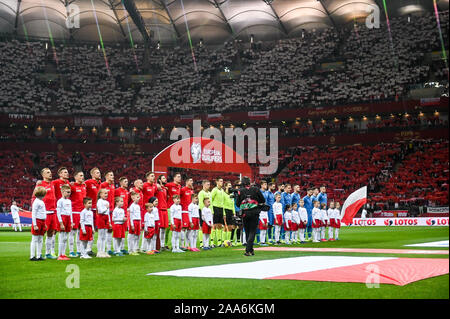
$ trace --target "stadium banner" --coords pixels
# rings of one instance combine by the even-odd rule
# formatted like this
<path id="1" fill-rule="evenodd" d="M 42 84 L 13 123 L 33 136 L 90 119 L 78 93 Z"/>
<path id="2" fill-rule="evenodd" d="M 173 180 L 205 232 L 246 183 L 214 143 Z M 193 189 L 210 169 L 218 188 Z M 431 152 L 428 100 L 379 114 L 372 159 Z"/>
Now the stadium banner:
<path id="1" fill-rule="evenodd" d="M 207 121 L 212 122 L 217 121 L 221 121 L 223 118 L 221 113 L 215 113 L 211 114 L 207 114 Z"/>
<path id="2" fill-rule="evenodd" d="M 408 217 L 409 215 L 409 214 L 408 210 L 383 210 L 379 211 L 375 211 L 373 214 L 373 217 L 377 218 L 378 217 Z"/>
<path id="3" fill-rule="evenodd" d="M 425 218 L 427 217 L 419 217 L 415 218 L 369 218 L 365 219 L 357 218 L 353 218 L 350 224 L 342 223 L 348 226 L 445 226 L 449 227 L 449 218 L 445 217 L 441 218 L 437 217 Z"/>
<path id="4" fill-rule="evenodd" d="M 438 98 L 421 98 L 420 101 L 420 105 L 423 106 L 434 106 L 439 105 L 441 101 L 440 97 L 436 97 Z"/>
<path id="5" fill-rule="evenodd" d="M 427 100 L 407 100 L 409 101 L 391 102 L 381 102 L 352 105 L 326 106 L 310 109 L 283 109 L 270 111 L 270 120 L 285 120 L 288 118 L 297 118 L 306 119 L 323 118 L 341 116 L 349 116 L 379 114 L 389 114 L 399 112 L 416 112 L 419 104 L 423 103 L 427 104 Z M 73 125 L 74 117 L 63 114 L 48 114 L 36 113 L 34 116 L 17 118 L 9 117 L 8 114 L 0 114 L 0 120 L 5 123 L 14 123 L 19 121 L 29 123 L 68 126 Z M 162 122 L 166 125 L 172 125 L 181 121 L 181 115 L 171 115 L 149 116 L 142 113 L 134 124 L 138 127 L 145 127 L 149 125 L 161 125 Z M 241 121 L 245 118 L 249 118 L 248 112 L 232 112 L 224 114 L 220 114 L 219 120 L 232 122 Z M 129 124 L 128 118 L 111 116 L 103 118 L 103 126 L 116 127 Z M 449 101 L 447 97 L 442 97 L 431 101 L 436 110 L 447 110 Z M 196 116 L 203 121 L 213 120 L 210 114 L 204 114 Z M 88 115 L 85 117 L 92 117 Z M 252 120 L 259 120 L 257 118 Z"/>
<path id="6" fill-rule="evenodd" d="M 180 115 L 179 119 L 174 120 L 177 122 L 186 122 L 188 123 L 193 121 L 195 117 L 195 115 L 193 114 L 188 114 L 184 115 Z"/>
<path id="7" fill-rule="evenodd" d="M 9 114 L 8 115 L 9 119 L 14 120 L 22 120 L 26 121 L 33 120 L 34 116 L 35 115 L 29 114 L 15 114 L 11 113 Z"/>
<path id="8" fill-rule="evenodd" d="M 0 223 L 0 228 L 7 228 L 11 227 L 12 228 L 14 224 L 12 223 Z M 23 224 L 22 222 L 21 227 L 29 227 L 31 226 L 31 222 L 30 224 Z"/>
<path id="9" fill-rule="evenodd" d="M 427 213 L 438 214 L 449 214 L 449 208 L 448 206 L 446 207 L 427 207 Z"/>
<path id="10" fill-rule="evenodd" d="M 247 113 L 249 114 L 248 115 L 249 119 L 269 119 L 270 115 L 270 111 L 251 111 Z"/>
<path id="11" fill-rule="evenodd" d="M 75 117 L 74 121 L 74 125 L 77 126 L 86 126 L 99 127 L 103 126 L 103 119 L 100 117 Z"/>

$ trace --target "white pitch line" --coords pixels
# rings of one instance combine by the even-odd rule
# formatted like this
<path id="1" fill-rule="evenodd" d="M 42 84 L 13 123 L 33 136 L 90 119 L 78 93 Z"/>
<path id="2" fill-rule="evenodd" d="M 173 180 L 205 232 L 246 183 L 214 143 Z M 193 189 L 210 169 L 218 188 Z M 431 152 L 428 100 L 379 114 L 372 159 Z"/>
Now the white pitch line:
<path id="1" fill-rule="evenodd" d="M 443 240 L 445 241 L 440 241 L 424 243 L 414 244 L 405 245 L 403 246 L 416 247 L 449 247 L 449 240 Z"/>

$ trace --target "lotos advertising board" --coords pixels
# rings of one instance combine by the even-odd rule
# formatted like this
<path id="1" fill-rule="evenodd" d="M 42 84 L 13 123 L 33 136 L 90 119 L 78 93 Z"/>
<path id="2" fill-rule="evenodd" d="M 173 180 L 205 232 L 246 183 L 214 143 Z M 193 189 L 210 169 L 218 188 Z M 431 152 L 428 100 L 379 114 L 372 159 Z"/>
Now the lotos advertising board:
<path id="1" fill-rule="evenodd" d="M 365 219 L 357 218 L 353 218 L 352 222 L 349 226 L 445 226 L 449 227 L 449 217 L 441 217 L 443 218 L 435 217 L 419 217 L 417 218 L 369 218 Z"/>

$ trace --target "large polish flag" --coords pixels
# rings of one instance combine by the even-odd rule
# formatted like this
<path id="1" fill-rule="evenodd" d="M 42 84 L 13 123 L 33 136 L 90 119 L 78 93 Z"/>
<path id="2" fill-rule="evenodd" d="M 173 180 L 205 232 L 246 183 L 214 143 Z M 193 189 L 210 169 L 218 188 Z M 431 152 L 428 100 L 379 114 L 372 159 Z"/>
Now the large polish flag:
<path id="1" fill-rule="evenodd" d="M 342 208 L 341 213 L 341 221 L 347 225 L 351 223 L 353 218 L 361 207 L 367 202 L 367 185 L 350 194 L 349 196 L 345 201 Z"/>

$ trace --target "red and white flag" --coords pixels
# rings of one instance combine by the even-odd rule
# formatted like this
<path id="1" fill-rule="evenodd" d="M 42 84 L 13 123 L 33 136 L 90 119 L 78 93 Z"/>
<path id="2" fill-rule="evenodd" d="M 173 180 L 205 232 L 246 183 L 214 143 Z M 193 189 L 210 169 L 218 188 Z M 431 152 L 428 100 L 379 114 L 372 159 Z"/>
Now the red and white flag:
<path id="1" fill-rule="evenodd" d="M 350 194 L 349 196 L 345 201 L 342 208 L 341 213 L 341 221 L 347 225 L 351 223 L 354 217 L 358 211 L 367 201 L 367 185 Z"/>

